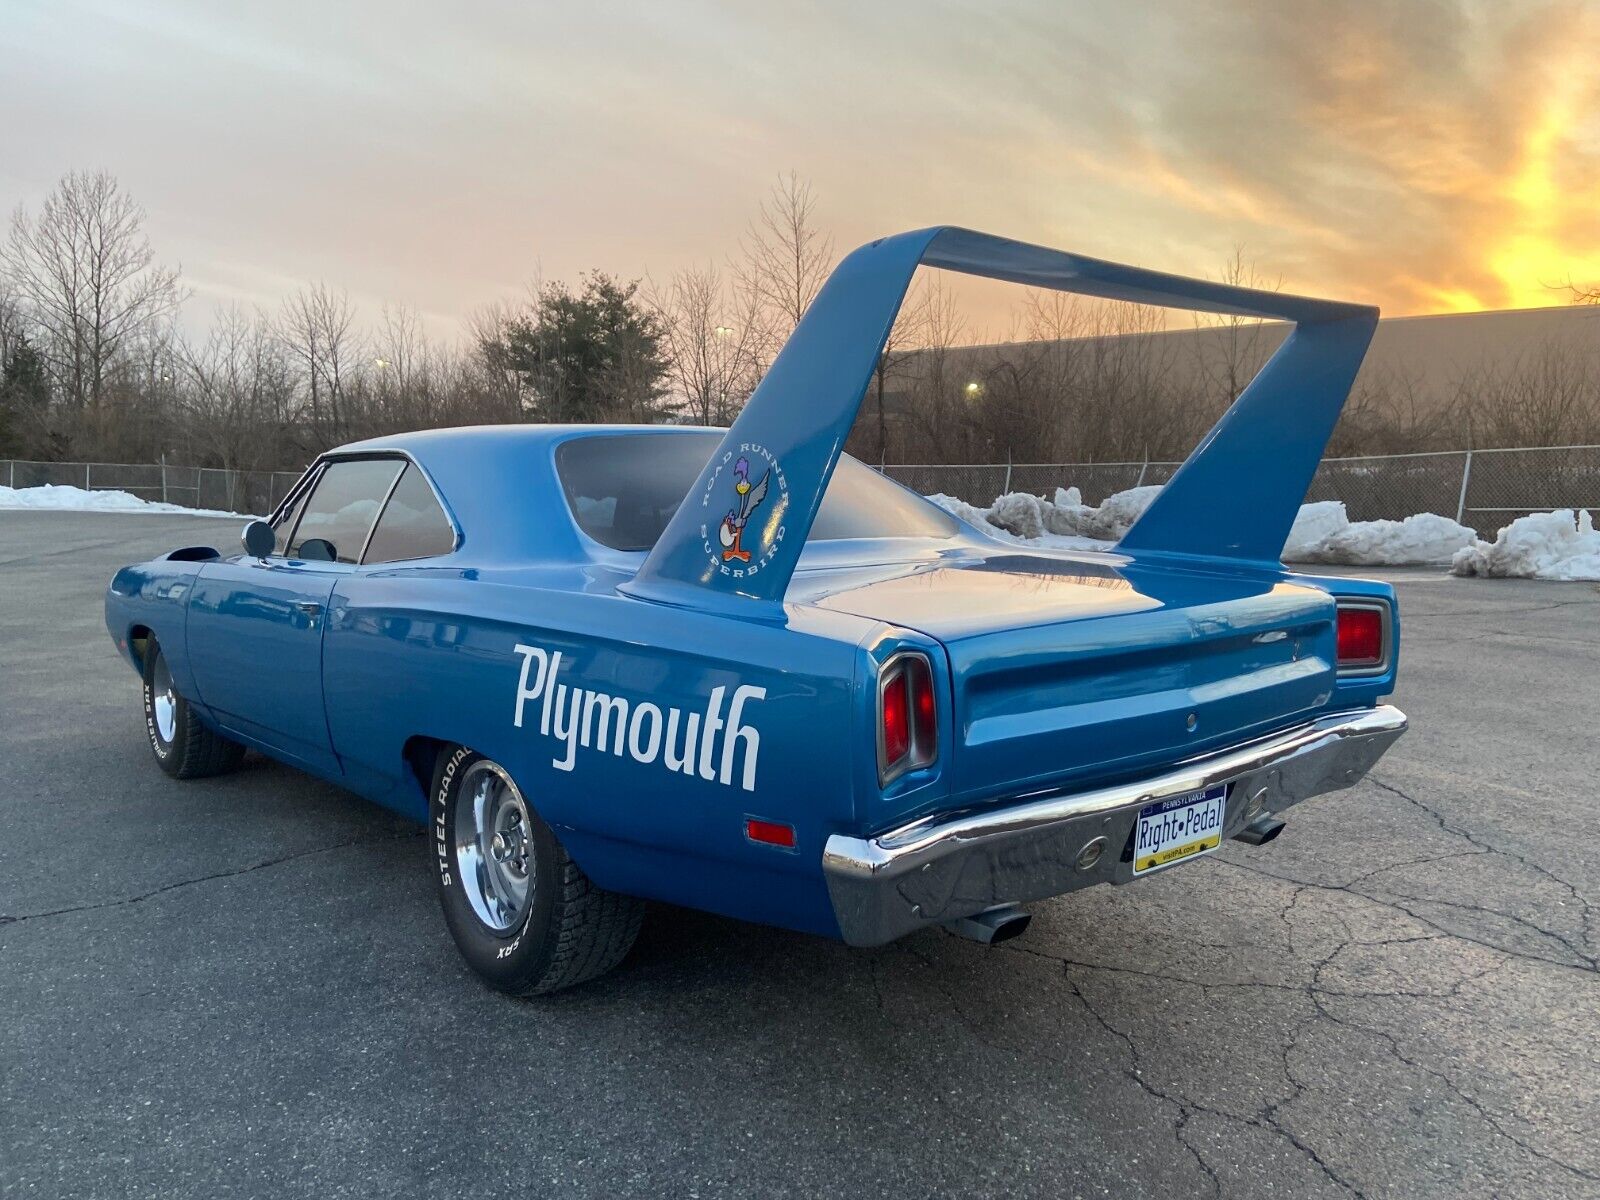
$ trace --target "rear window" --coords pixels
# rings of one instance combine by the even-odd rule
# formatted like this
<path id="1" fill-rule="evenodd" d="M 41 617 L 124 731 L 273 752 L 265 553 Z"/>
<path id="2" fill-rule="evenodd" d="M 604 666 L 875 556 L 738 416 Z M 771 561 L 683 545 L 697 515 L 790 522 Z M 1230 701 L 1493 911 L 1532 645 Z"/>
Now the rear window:
<path id="1" fill-rule="evenodd" d="M 577 524 L 589 537 L 615 550 L 640 551 L 651 549 L 722 439 L 722 433 L 590 436 L 570 440 L 557 447 L 556 471 Z M 845 454 L 838 463 L 808 541 L 860 538 L 953 536 L 957 526 L 949 516 Z"/>

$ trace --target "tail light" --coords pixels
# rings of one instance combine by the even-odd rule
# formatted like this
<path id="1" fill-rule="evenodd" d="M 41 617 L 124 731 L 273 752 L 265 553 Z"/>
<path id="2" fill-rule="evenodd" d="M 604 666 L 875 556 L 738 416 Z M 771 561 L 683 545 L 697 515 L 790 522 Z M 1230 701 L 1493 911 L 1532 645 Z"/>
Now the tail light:
<path id="1" fill-rule="evenodd" d="M 1391 626 L 1389 605 L 1379 601 L 1340 601 L 1337 610 L 1337 667 L 1341 674 L 1378 674 L 1387 669 L 1390 656 Z"/>
<path id="2" fill-rule="evenodd" d="M 932 764 L 937 754 L 937 707 L 934 696 L 932 672 L 927 657 L 915 651 L 894 655 L 881 670 L 879 678 L 879 705 L 878 758 L 880 784 L 886 784 L 907 771 Z"/>

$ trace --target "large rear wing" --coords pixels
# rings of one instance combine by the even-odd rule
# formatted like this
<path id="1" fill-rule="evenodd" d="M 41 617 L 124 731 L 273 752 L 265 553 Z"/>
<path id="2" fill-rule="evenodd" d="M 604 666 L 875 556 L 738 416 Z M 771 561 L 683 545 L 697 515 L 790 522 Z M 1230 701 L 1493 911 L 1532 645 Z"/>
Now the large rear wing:
<path id="1" fill-rule="evenodd" d="M 834 270 L 628 588 L 634 594 L 685 605 L 775 616 L 901 303 L 919 265 L 1120 301 L 1292 322 L 1296 328 L 1198 446 L 1122 541 L 1119 548 L 1275 564 L 1365 354 L 1379 314 L 1375 308 L 1264 291 L 1143 270 L 947 226 L 882 238 L 852 252 Z"/>

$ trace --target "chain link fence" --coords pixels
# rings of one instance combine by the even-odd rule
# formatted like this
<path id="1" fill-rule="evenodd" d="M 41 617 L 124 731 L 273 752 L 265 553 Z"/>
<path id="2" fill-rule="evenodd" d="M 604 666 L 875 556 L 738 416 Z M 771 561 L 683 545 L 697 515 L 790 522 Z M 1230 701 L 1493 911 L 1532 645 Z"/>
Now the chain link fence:
<path id="1" fill-rule="evenodd" d="M 1586 508 L 1600 512 L 1600 445 L 1424 453 L 1323 460 L 1307 494 L 1307 500 L 1343 500 L 1352 520 L 1399 519 L 1423 511 L 1449 516 L 1489 537 L 1517 516 L 1559 508 Z M 127 492 L 142 499 L 193 508 L 268 514 L 300 476 L 294 472 L 243 471 L 151 464 L 50 463 L 0 459 L 0 484 L 17 489 L 48 484 Z M 1049 497 L 1057 487 L 1077 486 L 1085 503 L 1098 505 L 1111 495 L 1137 486 L 1165 483 L 1181 464 L 1173 462 L 1029 464 L 887 464 L 881 470 L 922 494 L 944 493 L 982 506 L 1005 492 L 1028 492 Z"/>
<path id="2" fill-rule="evenodd" d="M 259 515 L 269 513 L 299 477 L 297 472 L 246 471 L 153 464 L 70 463 L 0 460 L 0 484 L 13 488 L 25 488 L 45 485 L 72 486 L 88 491 L 123 491 L 147 501 L 169 503 L 183 507 Z"/>
<path id="3" fill-rule="evenodd" d="M 1585 508 L 1600 512 L 1600 445 L 1425 453 L 1323 460 L 1308 491 L 1306 501 L 1337 500 L 1344 502 L 1351 520 L 1399 519 L 1424 512 L 1450 516 L 1487 538 L 1519 515 L 1561 508 Z M 923 494 L 944 493 L 981 506 L 1005 492 L 1025 492 L 1050 497 L 1056 487 L 1076 486 L 1087 504 L 1098 505 L 1111 495 L 1137 486 L 1165 483 L 1181 464 L 1174 462 L 1128 462 L 1120 463 L 994 464 L 886 464 L 882 471 Z"/>

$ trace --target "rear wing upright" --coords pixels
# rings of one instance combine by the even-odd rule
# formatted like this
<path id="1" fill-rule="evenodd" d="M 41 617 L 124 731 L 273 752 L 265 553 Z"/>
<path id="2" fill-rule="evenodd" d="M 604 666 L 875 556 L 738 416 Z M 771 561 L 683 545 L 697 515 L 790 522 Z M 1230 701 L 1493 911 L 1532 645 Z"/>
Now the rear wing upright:
<path id="1" fill-rule="evenodd" d="M 879 239 L 852 252 L 836 267 L 626 590 L 636 595 L 689 606 L 780 619 L 784 594 L 905 292 L 920 265 L 1119 301 L 1292 322 L 1296 328 L 1198 446 L 1122 541 L 1118 549 L 1181 554 L 1275 564 L 1376 327 L 1376 308 L 1251 289 L 1134 268 L 953 227 L 937 227 Z"/>

